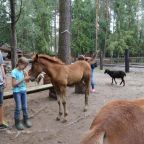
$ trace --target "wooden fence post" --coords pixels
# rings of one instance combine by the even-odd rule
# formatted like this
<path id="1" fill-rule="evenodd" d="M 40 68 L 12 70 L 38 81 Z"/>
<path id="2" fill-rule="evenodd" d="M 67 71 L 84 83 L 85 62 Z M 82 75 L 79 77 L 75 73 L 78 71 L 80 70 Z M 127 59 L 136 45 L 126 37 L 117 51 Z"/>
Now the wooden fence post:
<path id="1" fill-rule="evenodd" d="M 125 72 L 129 72 L 129 49 L 125 49 Z"/>

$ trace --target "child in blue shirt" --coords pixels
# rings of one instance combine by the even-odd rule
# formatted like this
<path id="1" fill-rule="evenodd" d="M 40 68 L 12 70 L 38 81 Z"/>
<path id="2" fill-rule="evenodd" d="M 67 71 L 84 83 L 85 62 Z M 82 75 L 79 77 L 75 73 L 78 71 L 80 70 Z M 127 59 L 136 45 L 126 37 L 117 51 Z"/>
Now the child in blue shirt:
<path id="1" fill-rule="evenodd" d="M 31 122 L 30 122 L 28 113 L 27 98 L 26 87 L 26 83 L 25 83 L 28 79 L 29 81 L 29 77 L 24 70 L 27 66 L 28 64 L 28 60 L 24 57 L 22 57 L 18 59 L 18 62 L 16 68 L 13 69 L 11 73 L 12 79 L 12 85 L 13 95 L 15 102 L 16 105 L 14 114 L 15 124 L 16 128 L 19 130 L 23 130 L 25 126 L 29 128 L 32 126 Z M 23 121 L 20 120 L 20 115 L 21 109 L 22 107 L 23 115 Z"/>

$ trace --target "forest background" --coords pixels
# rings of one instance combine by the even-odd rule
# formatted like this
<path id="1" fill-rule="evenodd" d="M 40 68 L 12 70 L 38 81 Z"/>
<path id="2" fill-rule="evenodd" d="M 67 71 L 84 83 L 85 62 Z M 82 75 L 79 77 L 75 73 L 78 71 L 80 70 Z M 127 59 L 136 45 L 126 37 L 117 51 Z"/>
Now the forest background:
<path id="1" fill-rule="evenodd" d="M 80 54 L 93 53 L 99 50 L 103 51 L 103 57 L 112 57 L 116 58 L 124 56 L 125 49 L 128 49 L 130 56 L 140 57 L 144 56 L 144 0 L 79 0 L 72 0 L 74 1 L 66 0 L 70 2 L 70 13 L 71 11 L 70 20 L 70 30 L 66 32 L 70 33 L 70 45 L 71 55 L 76 56 L 76 57 Z M 33 52 L 53 54 L 57 54 L 59 50 L 59 13 L 60 11 L 59 2 L 58 0 L 21 0 L 15 0 L 16 6 L 16 15 L 21 14 L 16 24 L 16 29 L 17 47 L 25 52 Z M 11 28 L 10 4 L 9 0 L 0 0 L 0 43 L 6 43 L 10 44 L 11 40 L 11 34 L 10 36 Z M 61 20 L 61 26 L 63 23 Z"/>

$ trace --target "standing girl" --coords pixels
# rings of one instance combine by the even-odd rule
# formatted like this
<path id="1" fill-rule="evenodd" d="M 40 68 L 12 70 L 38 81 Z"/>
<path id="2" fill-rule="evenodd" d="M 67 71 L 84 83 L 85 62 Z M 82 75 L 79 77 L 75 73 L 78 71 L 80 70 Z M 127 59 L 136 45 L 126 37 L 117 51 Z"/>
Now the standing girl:
<path id="1" fill-rule="evenodd" d="M 32 126 L 32 125 L 29 119 L 28 111 L 27 100 L 26 85 L 25 81 L 28 81 L 29 79 L 29 77 L 24 69 L 26 68 L 28 64 L 28 60 L 24 57 L 22 57 L 18 59 L 17 67 L 13 69 L 11 74 L 12 76 L 12 83 L 13 91 L 13 95 L 15 102 L 16 106 L 15 107 L 14 117 L 15 121 L 15 125 L 18 130 L 23 130 L 25 126 L 29 128 Z M 21 109 L 22 107 L 23 115 L 23 121 L 20 120 L 20 115 Z"/>
<path id="2" fill-rule="evenodd" d="M 91 64 L 91 92 L 95 93 L 93 92 L 95 92 L 95 88 L 94 77 L 94 70 L 96 66 L 95 63 L 93 64 Z"/>

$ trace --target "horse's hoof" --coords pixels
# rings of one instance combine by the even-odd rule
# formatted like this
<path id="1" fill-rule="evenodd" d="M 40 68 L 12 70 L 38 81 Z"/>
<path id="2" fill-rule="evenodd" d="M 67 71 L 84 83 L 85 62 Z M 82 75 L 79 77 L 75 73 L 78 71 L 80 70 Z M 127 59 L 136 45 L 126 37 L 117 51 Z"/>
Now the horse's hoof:
<path id="1" fill-rule="evenodd" d="M 63 119 L 62 122 L 62 123 L 66 123 L 67 121 L 67 119 Z"/>
<path id="2" fill-rule="evenodd" d="M 67 111 L 64 115 L 65 117 L 68 116 L 68 112 Z"/>
<path id="3" fill-rule="evenodd" d="M 59 121 L 60 121 L 60 117 L 56 117 L 56 120 Z"/>
<path id="4" fill-rule="evenodd" d="M 87 107 L 85 107 L 84 110 L 85 113 L 87 111 Z"/>

